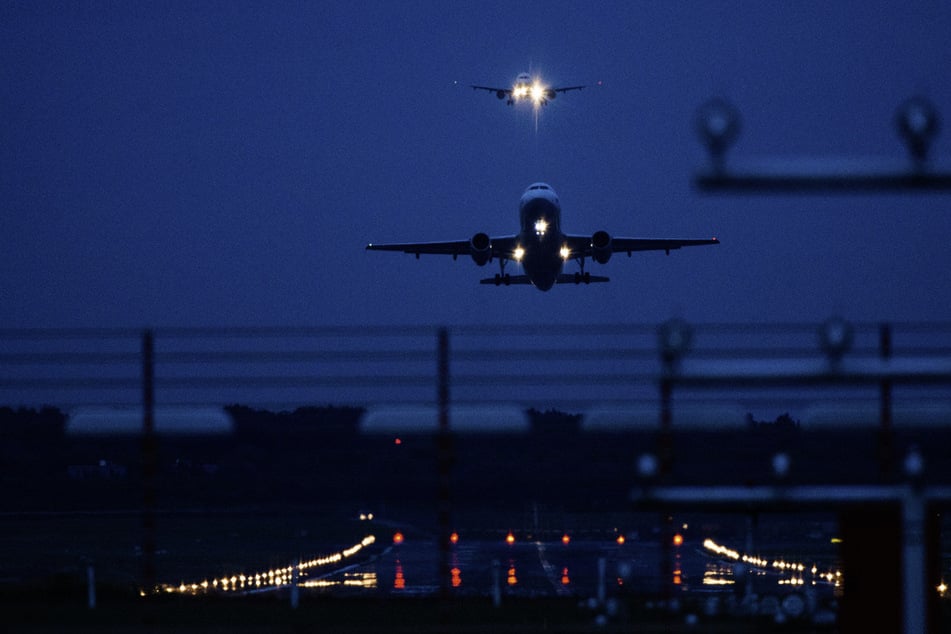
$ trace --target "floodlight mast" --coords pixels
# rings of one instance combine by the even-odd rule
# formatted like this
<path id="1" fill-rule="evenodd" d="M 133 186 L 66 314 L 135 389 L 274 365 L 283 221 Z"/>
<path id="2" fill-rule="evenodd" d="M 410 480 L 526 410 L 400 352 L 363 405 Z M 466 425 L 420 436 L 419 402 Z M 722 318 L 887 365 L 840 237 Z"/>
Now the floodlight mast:
<path id="1" fill-rule="evenodd" d="M 774 159 L 757 163 L 746 163 L 746 167 L 727 166 L 726 152 L 735 142 L 740 130 L 740 118 L 738 109 L 723 98 L 714 98 L 698 108 L 696 122 L 697 131 L 710 156 L 710 168 L 696 172 L 693 184 L 703 192 L 766 193 L 812 193 L 920 190 L 951 191 L 951 171 L 934 169 L 929 160 L 929 152 L 933 141 L 940 130 L 940 117 L 933 103 L 918 95 L 906 100 L 897 109 L 894 119 L 897 130 L 907 147 L 911 161 L 910 166 L 902 166 L 900 162 L 889 161 L 883 166 L 881 161 L 866 157 L 855 159 Z"/>

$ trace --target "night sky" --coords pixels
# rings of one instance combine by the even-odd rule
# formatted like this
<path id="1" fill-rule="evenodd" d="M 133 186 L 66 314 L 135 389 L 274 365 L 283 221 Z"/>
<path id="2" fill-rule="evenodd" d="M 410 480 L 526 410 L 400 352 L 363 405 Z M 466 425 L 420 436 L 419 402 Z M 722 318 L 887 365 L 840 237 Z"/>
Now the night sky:
<path id="1" fill-rule="evenodd" d="M 743 117 L 743 132 L 729 156 L 738 160 L 776 156 L 908 156 L 893 124 L 895 108 L 913 94 L 930 98 L 945 120 L 931 151 L 936 166 L 951 166 L 951 3 L 937 1 L 849 2 L 322 2 L 299 4 L 224 2 L 4 2 L 0 7 L 0 327 L 383 325 L 660 322 L 674 315 L 693 321 L 820 321 L 834 313 L 856 320 L 951 320 L 951 192 L 780 196 L 699 194 L 692 176 L 708 159 L 693 127 L 696 108 L 718 94 L 735 103 Z M 531 181 L 548 181 L 562 198 L 564 231 L 587 234 L 602 228 L 617 236 L 721 239 L 721 246 L 615 256 L 605 267 L 589 262 L 588 271 L 612 277 L 609 284 L 551 289 L 480 286 L 498 267 L 478 268 L 470 259 L 365 252 L 365 243 L 466 239 L 478 230 L 497 235 L 516 233 L 518 196 Z M 562 95 L 540 112 L 537 129 L 530 108 L 513 108 L 468 84 L 509 86 L 517 73 L 530 69 L 554 85 L 588 84 L 590 88 Z"/>

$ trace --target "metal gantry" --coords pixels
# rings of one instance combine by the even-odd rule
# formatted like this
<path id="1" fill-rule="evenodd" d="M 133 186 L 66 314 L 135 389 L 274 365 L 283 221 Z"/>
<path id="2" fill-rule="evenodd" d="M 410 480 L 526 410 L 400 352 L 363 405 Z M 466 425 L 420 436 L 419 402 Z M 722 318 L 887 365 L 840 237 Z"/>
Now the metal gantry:
<path id="1" fill-rule="evenodd" d="M 697 131 L 710 156 L 710 167 L 696 171 L 694 182 L 697 189 L 707 193 L 741 193 L 764 194 L 933 191 L 951 191 L 951 171 L 936 167 L 929 154 L 932 142 L 940 130 L 940 119 L 937 109 L 925 98 L 916 95 L 900 105 L 895 114 L 895 127 L 908 149 L 909 157 L 906 161 L 887 159 L 838 157 L 802 159 L 782 158 L 754 161 L 728 161 L 727 152 L 737 139 L 741 129 L 740 111 L 724 98 L 714 98 L 698 108 L 696 124 Z"/>

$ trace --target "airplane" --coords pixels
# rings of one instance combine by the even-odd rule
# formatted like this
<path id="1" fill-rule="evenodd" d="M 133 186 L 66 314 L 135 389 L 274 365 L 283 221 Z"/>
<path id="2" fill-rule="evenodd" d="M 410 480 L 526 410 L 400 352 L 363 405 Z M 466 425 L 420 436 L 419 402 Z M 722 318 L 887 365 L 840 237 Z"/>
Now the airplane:
<path id="1" fill-rule="evenodd" d="M 492 237 L 483 232 L 476 233 L 468 240 L 453 241 L 380 244 L 367 244 L 366 250 L 392 251 L 414 254 L 418 260 L 421 254 L 451 255 L 455 261 L 460 255 L 469 255 L 477 265 L 482 266 L 493 260 L 498 260 L 501 269 L 494 277 L 482 279 L 480 283 L 498 286 L 529 284 L 542 291 L 548 291 L 556 284 L 589 284 L 609 281 L 609 277 L 595 276 L 585 271 L 585 259 L 590 258 L 601 265 L 607 263 L 613 253 L 626 252 L 629 257 L 636 251 L 663 250 L 669 255 L 670 251 L 681 247 L 719 244 L 719 239 L 664 239 L 613 237 L 606 231 L 600 230 L 590 235 L 568 235 L 561 231 L 561 206 L 555 191 L 546 183 L 538 182 L 530 185 L 521 196 L 519 209 L 520 231 L 515 235 Z M 512 275 L 505 272 L 506 263 L 514 261 L 524 269 L 524 275 Z M 563 267 L 570 259 L 579 263 L 580 271 L 573 274 L 563 273 Z"/>
<path id="2" fill-rule="evenodd" d="M 555 88 L 545 86 L 537 79 L 533 78 L 529 73 L 524 72 L 517 75 L 514 86 L 510 88 L 501 88 L 471 85 L 474 90 L 483 90 L 495 93 L 499 100 L 507 98 L 507 104 L 512 105 L 519 101 L 530 100 L 536 105 L 547 105 L 548 101 L 555 99 L 557 93 L 575 90 L 582 90 L 586 86 L 574 86 Z"/>

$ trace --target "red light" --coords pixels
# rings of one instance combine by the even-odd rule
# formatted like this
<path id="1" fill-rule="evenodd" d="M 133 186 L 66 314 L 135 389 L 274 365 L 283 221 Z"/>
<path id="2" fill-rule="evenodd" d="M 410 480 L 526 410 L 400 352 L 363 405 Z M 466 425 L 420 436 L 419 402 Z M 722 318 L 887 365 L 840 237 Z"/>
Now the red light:
<path id="1" fill-rule="evenodd" d="M 457 544 L 459 540 L 459 536 L 457 532 L 452 532 L 449 539 L 453 545 Z"/>
<path id="2" fill-rule="evenodd" d="M 564 545 L 568 545 L 570 542 L 570 536 L 566 533 L 562 536 L 561 540 Z"/>
<path id="3" fill-rule="evenodd" d="M 405 589 L 406 585 L 406 581 L 401 563 L 397 559 L 396 564 L 394 581 L 393 585 L 394 589 Z"/>
<path id="4" fill-rule="evenodd" d="M 403 543 L 404 541 L 404 535 L 400 532 L 396 532 L 393 536 L 393 541 L 394 545 L 399 545 Z"/>
<path id="5" fill-rule="evenodd" d="M 397 445 L 401 445 L 402 443 L 402 442 L 401 438 L 398 437 L 394 439 L 394 444 Z"/>
<path id="6" fill-rule="evenodd" d="M 505 539 L 506 543 L 510 545 L 514 544 L 515 540 L 515 535 L 511 532 L 509 532 L 506 537 Z"/>
<path id="7" fill-rule="evenodd" d="M 682 545 L 684 540 L 683 536 L 678 533 L 673 536 L 673 546 L 678 547 Z"/>

